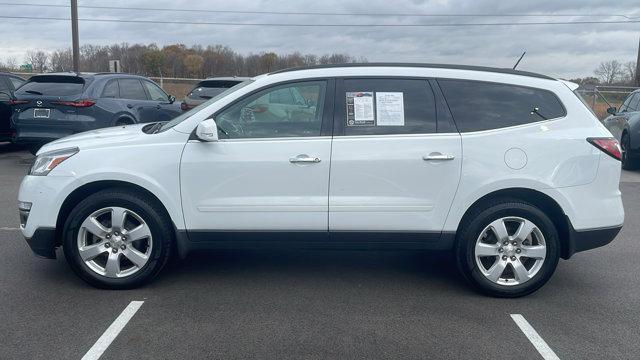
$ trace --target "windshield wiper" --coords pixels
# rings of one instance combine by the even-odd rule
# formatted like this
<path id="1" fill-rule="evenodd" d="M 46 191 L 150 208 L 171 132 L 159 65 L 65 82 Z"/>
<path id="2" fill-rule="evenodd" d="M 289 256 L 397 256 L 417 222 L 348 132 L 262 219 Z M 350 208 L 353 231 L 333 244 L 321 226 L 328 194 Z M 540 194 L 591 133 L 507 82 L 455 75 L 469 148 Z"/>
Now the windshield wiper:
<path id="1" fill-rule="evenodd" d="M 149 130 L 150 135 L 151 134 L 155 134 L 159 132 L 161 127 L 163 123 L 162 122 L 158 122 L 154 124 L 153 124 Z"/>
<path id="2" fill-rule="evenodd" d="M 25 90 L 25 92 L 32 94 L 38 95 L 42 95 L 44 94 L 38 91 L 32 90 Z"/>
<path id="3" fill-rule="evenodd" d="M 541 114 L 540 115 L 539 109 L 538 107 L 534 107 L 530 114 L 533 115 L 533 114 L 537 115 L 544 120 L 548 120 L 549 119 Z"/>

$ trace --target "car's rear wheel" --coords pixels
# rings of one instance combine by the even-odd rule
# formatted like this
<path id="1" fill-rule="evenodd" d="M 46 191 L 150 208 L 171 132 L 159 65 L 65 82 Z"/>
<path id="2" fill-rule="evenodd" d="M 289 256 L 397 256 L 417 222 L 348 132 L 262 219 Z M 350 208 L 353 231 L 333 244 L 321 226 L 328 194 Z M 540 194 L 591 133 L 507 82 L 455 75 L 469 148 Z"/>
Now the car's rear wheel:
<path id="1" fill-rule="evenodd" d="M 559 260 L 559 243 L 557 231 L 552 221 L 538 208 L 531 204 L 514 200 L 504 200 L 495 202 L 473 214 L 458 234 L 456 248 L 458 267 L 464 277 L 478 290 L 488 295 L 500 297 L 517 297 L 529 294 L 537 290 L 547 282 L 553 273 Z"/>
<path id="2" fill-rule="evenodd" d="M 136 122 L 132 119 L 127 117 L 124 117 L 120 118 L 116 121 L 115 126 L 120 126 L 131 125 L 135 123 Z"/>
<path id="3" fill-rule="evenodd" d="M 162 210 L 152 201 L 146 197 L 124 189 L 102 190 L 90 196 L 79 203 L 71 212 L 66 222 L 63 232 L 63 245 L 65 256 L 71 267 L 78 276 L 96 287 L 114 289 L 124 289 L 137 287 L 147 282 L 158 274 L 168 259 L 173 236 L 171 227 Z"/>

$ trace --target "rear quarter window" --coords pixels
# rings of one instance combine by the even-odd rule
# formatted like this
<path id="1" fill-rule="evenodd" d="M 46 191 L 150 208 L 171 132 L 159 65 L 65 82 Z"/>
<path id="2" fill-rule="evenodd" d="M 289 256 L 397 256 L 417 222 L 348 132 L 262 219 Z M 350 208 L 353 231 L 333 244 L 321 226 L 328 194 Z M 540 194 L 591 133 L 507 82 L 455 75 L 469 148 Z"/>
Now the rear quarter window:
<path id="1" fill-rule="evenodd" d="M 516 85 L 465 80 L 451 80 L 439 79 L 438 82 L 443 92 L 457 126 L 460 132 L 468 132 L 495 129 L 525 124 L 562 117 L 566 115 L 565 109 L 560 101 L 554 93 L 547 90 Z"/>

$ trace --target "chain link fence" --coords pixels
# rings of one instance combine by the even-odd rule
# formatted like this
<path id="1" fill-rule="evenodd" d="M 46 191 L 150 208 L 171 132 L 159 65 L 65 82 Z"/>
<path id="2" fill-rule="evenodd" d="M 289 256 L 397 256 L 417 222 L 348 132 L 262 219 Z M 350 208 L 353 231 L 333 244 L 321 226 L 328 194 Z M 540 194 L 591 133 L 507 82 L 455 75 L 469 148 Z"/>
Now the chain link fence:
<path id="1" fill-rule="evenodd" d="M 639 88 L 637 87 L 606 85 L 599 85 L 589 89 L 578 89 L 576 92 L 581 96 L 585 103 L 589 105 L 600 120 L 601 120 L 608 116 L 607 109 L 610 107 L 616 107 L 618 110 L 624 101 L 630 93 Z"/>

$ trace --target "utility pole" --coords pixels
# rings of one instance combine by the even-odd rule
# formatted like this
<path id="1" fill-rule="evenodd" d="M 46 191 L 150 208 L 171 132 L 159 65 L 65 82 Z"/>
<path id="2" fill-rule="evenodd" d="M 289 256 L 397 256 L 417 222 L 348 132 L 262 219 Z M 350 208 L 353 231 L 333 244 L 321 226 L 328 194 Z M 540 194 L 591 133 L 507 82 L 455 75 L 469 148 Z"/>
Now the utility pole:
<path id="1" fill-rule="evenodd" d="M 640 39 L 639 41 L 638 48 L 638 52 L 636 64 L 635 82 L 635 86 L 640 87 Z"/>
<path id="2" fill-rule="evenodd" d="M 73 69 L 77 74 L 79 71 L 79 46 L 78 23 L 78 19 L 77 0 L 71 0 L 71 10 L 72 32 L 72 38 L 73 60 Z"/>

